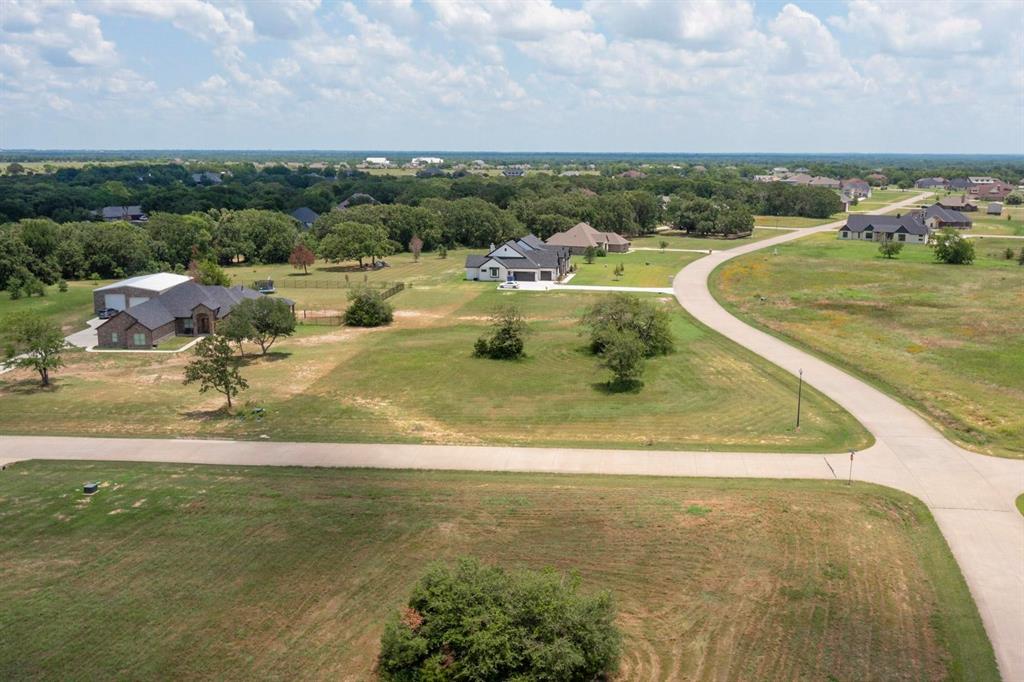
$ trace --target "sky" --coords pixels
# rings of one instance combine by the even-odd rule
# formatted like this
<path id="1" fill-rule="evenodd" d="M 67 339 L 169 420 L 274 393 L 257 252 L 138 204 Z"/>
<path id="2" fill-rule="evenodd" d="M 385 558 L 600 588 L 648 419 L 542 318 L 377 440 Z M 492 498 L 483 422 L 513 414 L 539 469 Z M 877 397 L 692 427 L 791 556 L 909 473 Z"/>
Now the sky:
<path id="1" fill-rule="evenodd" d="M 777 152 L 1024 153 L 1024 4 L 1019 0 L 921 0 L 778 1 L 524 0 L 369 0 L 334 2 L 327 0 L 0 0 L 0 149 L 337 149 L 631 152 Z"/>

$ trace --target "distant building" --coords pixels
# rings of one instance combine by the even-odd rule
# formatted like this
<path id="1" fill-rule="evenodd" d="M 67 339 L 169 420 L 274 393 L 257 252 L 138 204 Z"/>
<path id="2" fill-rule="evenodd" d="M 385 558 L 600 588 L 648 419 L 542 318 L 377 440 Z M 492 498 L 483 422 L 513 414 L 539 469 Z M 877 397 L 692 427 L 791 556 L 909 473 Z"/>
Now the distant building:
<path id="1" fill-rule="evenodd" d="M 840 186 L 844 193 L 850 196 L 860 198 L 867 198 L 871 196 L 872 192 L 870 184 L 865 180 L 858 178 L 852 178 L 841 181 Z"/>
<path id="2" fill-rule="evenodd" d="M 822 187 L 833 189 L 838 189 L 842 186 L 839 180 L 823 176 L 815 176 L 807 184 L 811 186 Z"/>
<path id="3" fill-rule="evenodd" d="M 846 224 L 838 230 L 839 239 L 852 240 L 880 241 L 884 239 L 891 239 L 898 242 L 919 243 L 927 243 L 930 231 L 922 219 L 920 212 L 906 214 L 902 216 L 853 214 L 848 217 Z"/>
<path id="4" fill-rule="evenodd" d="M 948 181 L 946 188 L 953 191 L 960 190 L 968 190 L 971 186 L 971 182 L 966 178 L 953 178 Z"/>
<path id="5" fill-rule="evenodd" d="M 497 247 L 492 246 L 491 250 L 485 255 L 468 255 L 465 262 L 466 280 L 491 281 L 556 281 L 561 279 L 568 273 L 571 253 L 567 247 L 559 246 L 549 246 L 532 234 L 518 239 L 510 240 Z"/>
<path id="6" fill-rule="evenodd" d="M 956 210 L 948 209 L 937 203 L 924 209 L 922 217 L 925 224 L 930 230 L 937 230 L 949 227 L 960 229 L 970 229 L 972 226 L 972 221 L 962 213 Z"/>
<path id="7" fill-rule="evenodd" d="M 945 179 L 941 177 L 930 177 L 928 178 L 924 178 L 918 179 L 915 183 L 915 187 L 921 189 L 932 189 L 945 188 L 947 183 Z"/>
<path id="8" fill-rule="evenodd" d="M 986 211 L 986 215 L 991 215 L 1000 216 L 1002 212 L 1003 207 L 1002 203 L 993 201 L 988 203 Z"/>
<path id="9" fill-rule="evenodd" d="M 647 177 L 646 173 L 635 169 L 632 169 L 619 173 L 617 177 L 621 178 L 634 179 L 642 179 Z"/>
<path id="10" fill-rule="evenodd" d="M 871 183 L 876 184 L 880 186 L 885 185 L 889 182 L 887 176 L 879 172 L 873 172 L 873 173 L 866 175 L 865 178 L 867 180 Z"/>
<path id="11" fill-rule="evenodd" d="M 568 230 L 554 234 L 546 240 L 547 245 L 568 247 L 571 253 L 577 255 L 585 253 L 587 249 L 593 247 L 606 252 L 625 252 L 629 250 L 630 242 L 619 234 L 608 232 L 600 232 L 587 223 L 581 222 Z"/>
<path id="12" fill-rule="evenodd" d="M 945 208 L 965 212 L 973 212 L 978 210 L 977 204 L 973 201 L 968 199 L 966 195 L 951 195 L 937 199 L 937 204 Z"/>
<path id="13" fill-rule="evenodd" d="M 443 159 L 439 157 L 414 157 L 411 162 L 413 166 L 434 165 L 440 165 L 444 163 Z"/>
<path id="14" fill-rule="evenodd" d="M 291 216 L 305 228 L 309 229 L 318 218 L 319 214 L 307 207 L 301 207 L 291 212 Z"/>
<path id="15" fill-rule="evenodd" d="M 996 200 L 1002 200 L 1015 189 L 1015 187 L 998 179 L 987 178 L 983 178 L 987 182 L 974 182 L 975 178 L 969 178 L 972 184 L 968 191 L 971 195 L 979 199 Z"/>
<path id="16" fill-rule="evenodd" d="M 809 185 L 814 178 L 806 173 L 793 173 L 784 178 L 783 182 L 796 185 Z"/>
<path id="17" fill-rule="evenodd" d="M 507 177 L 521 177 L 526 174 L 526 169 L 522 167 L 514 166 L 512 167 L 508 167 L 502 170 L 502 174 Z"/>
<path id="18" fill-rule="evenodd" d="M 142 211 L 141 206 L 135 205 L 131 206 L 107 206 L 100 209 L 98 213 L 102 220 L 107 222 L 120 221 L 127 221 L 136 224 L 144 223 L 148 220 L 148 216 Z"/>
<path id="19" fill-rule="evenodd" d="M 217 185 L 222 183 L 222 178 L 220 174 L 208 171 L 197 173 L 192 173 L 191 178 L 194 184 L 210 184 Z"/>
<path id="20" fill-rule="evenodd" d="M 363 193 L 355 193 L 340 203 L 335 207 L 339 210 L 345 210 L 354 206 L 366 204 L 379 204 L 380 202 L 370 195 Z"/>
<path id="21" fill-rule="evenodd" d="M 364 161 L 365 165 L 372 167 L 385 168 L 391 166 L 391 162 L 385 157 L 367 157 Z"/>

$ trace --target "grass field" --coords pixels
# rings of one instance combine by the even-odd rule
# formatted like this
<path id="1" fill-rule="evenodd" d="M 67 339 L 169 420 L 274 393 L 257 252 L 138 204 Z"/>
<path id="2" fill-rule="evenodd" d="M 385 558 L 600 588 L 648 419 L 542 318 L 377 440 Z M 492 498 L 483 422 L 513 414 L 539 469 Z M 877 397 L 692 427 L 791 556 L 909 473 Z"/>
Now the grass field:
<path id="1" fill-rule="evenodd" d="M 473 556 L 505 566 L 579 571 L 584 590 L 611 590 L 625 642 L 618 679 L 758 680 L 997 680 L 993 655 L 969 592 L 931 516 L 920 502 L 890 489 L 830 482 L 723 480 L 162 465 L 28 462 L 2 471 L 0 558 L 0 672 L 1 678 L 264 679 L 371 679 L 383 622 L 405 602 L 412 585 L 431 561 Z M 101 481 L 99 494 L 82 497 L 81 483 Z"/>
<path id="2" fill-rule="evenodd" d="M 973 222 L 973 233 L 1024 236 L 1024 206 L 1010 206 L 1004 205 L 1000 216 L 991 216 L 986 214 L 987 202 L 980 202 L 978 211 L 967 214 Z"/>
<path id="3" fill-rule="evenodd" d="M 797 228 L 812 227 L 845 219 L 847 214 L 844 212 L 839 212 L 827 218 L 812 218 L 796 216 L 754 216 L 756 226 Z"/>
<path id="4" fill-rule="evenodd" d="M 595 258 L 593 264 L 588 264 L 580 257 L 573 258 L 577 271 L 569 284 L 630 286 L 637 287 L 671 287 L 671 280 L 684 265 L 702 256 L 698 253 L 671 251 L 633 251 L 628 253 L 611 253 L 604 257 Z M 621 276 L 616 276 L 613 271 L 620 263 L 626 269 Z"/>
<path id="5" fill-rule="evenodd" d="M 661 240 L 669 243 L 668 248 L 679 249 L 700 249 L 725 250 L 778 235 L 778 230 L 755 229 L 750 237 L 733 239 L 688 237 L 683 233 L 675 231 L 664 232 L 650 236 L 631 239 L 631 248 L 653 248 L 660 249 Z"/>
<path id="6" fill-rule="evenodd" d="M 897 261 L 879 258 L 876 244 L 837 241 L 834 234 L 821 234 L 778 246 L 778 255 L 750 254 L 723 265 L 711 279 L 717 296 L 734 312 L 813 351 L 867 379 L 910 404 L 957 441 L 982 453 L 1024 458 L 1024 339 L 1020 332 L 1024 324 L 1024 269 L 1003 256 L 1004 249 L 1024 246 L 1017 240 L 983 239 L 976 244 L 977 260 L 973 266 L 948 266 L 934 263 L 930 248 L 908 244 Z"/>
<path id="7" fill-rule="evenodd" d="M 10 313 L 31 312 L 37 314 L 59 325 L 66 334 L 85 327 L 85 322 L 94 316 L 92 289 L 103 284 L 94 282 L 69 282 L 68 292 L 59 292 L 57 285 L 46 287 L 47 296 L 11 300 L 6 291 L 0 291 L 0 321 Z"/>
<path id="8" fill-rule="evenodd" d="M 895 202 L 910 198 L 923 193 L 928 195 L 920 201 L 922 204 L 930 202 L 937 196 L 935 193 L 924 190 L 910 189 L 906 190 L 892 189 L 873 189 L 871 197 L 862 200 L 855 206 L 850 208 L 851 212 L 864 212 L 877 210 L 883 208 L 887 205 Z"/>
<path id="9" fill-rule="evenodd" d="M 499 292 L 490 284 L 446 280 L 446 272 L 394 297 L 396 321 L 393 327 L 371 330 L 330 327 L 302 327 L 299 337 L 278 341 L 269 357 L 250 359 L 242 370 L 250 385 L 240 403 L 266 410 L 256 417 L 244 408 L 233 416 L 221 412 L 222 397 L 181 385 L 183 369 L 192 354 L 66 354 L 67 366 L 55 374 L 55 388 L 40 391 L 27 369 L 0 375 L 0 432 L 15 433 L 223 437 L 331 441 L 467 443 L 762 450 L 833 451 L 864 445 L 871 438 L 849 415 L 819 394 L 805 392 L 802 430 L 794 431 L 795 386 L 793 378 L 693 321 L 667 296 L 660 301 L 671 311 L 679 352 L 649 361 L 643 389 L 636 393 L 608 393 L 604 384 L 608 377 L 586 350 L 576 322 L 583 307 L 605 295 L 580 292 Z M 499 303 L 513 301 L 521 307 L 534 332 L 527 340 L 527 359 L 512 364 L 471 357 L 474 340 L 488 329 L 488 316 Z"/>

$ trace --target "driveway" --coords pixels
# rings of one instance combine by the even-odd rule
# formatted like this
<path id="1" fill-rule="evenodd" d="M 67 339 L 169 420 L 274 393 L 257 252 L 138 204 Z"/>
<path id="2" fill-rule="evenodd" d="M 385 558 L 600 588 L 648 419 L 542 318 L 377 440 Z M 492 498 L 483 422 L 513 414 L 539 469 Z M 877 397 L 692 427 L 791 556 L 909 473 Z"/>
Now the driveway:
<path id="1" fill-rule="evenodd" d="M 81 348 L 88 349 L 95 347 L 98 344 L 97 327 L 106 321 L 98 318 L 88 320 L 86 329 L 74 333 L 66 337 L 66 341 L 71 345 Z"/>

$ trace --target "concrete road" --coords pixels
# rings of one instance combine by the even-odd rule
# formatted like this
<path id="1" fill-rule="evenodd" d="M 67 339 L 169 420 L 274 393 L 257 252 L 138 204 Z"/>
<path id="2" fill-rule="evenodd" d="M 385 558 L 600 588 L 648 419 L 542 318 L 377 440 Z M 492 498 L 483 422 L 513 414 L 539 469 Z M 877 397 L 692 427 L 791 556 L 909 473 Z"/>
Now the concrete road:
<path id="1" fill-rule="evenodd" d="M 1024 681 L 1024 520 L 1014 507 L 1014 497 L 1024 490 L 1024 462 L 982 456 L 956 447 L 913 411 L 861 381 L 734 318 L 713 299 L 706 283 L 713 269 L 730 258 L 816 233 L 836 229 L 843 221 L 781 234 L 777 237 L 715 253 L 687 265 L 675 279 L 672 290 L 684 308 L 707 325 L 794 374 L 803 368 L 805 380 L 846 408 L 874 434 L 877 444 L 855 455 L 853 478 L 901 489 L 922 499 L 929 506 L 962 570 L 979 609 L 1005 680 Z M 645 475 L 827 479 L 848 474 L 849 453 L 807 454 L 584 450 L 571 449 L 410 445 L 380 445 L 0 436 L 0 464 L 23 459 L 74 459 L 260 465 L 332 466 Z M 889 211 L 914 205 L 924 198 L 923 194 L 890 206 Z"/>

